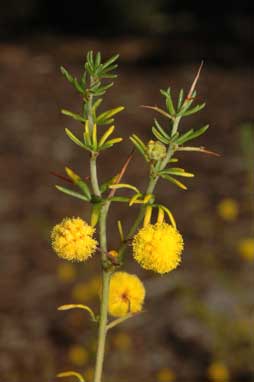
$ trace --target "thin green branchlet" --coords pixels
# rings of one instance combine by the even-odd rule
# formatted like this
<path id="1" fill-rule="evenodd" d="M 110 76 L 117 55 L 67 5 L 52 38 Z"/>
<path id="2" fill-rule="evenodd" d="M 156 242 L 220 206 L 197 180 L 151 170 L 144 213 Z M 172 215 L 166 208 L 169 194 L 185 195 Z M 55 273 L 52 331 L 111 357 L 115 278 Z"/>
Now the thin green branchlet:
<path id="1" fill-rule="evenodd" d="M 81 256 L 85 248 L 89 257 L 89 248 L 94 246 L 95 242 L 92 236 L 95 227 L 98 226 L 98 239 L 99 245 L 97 249 L 101 257 L 101 264 L 102 286 L 99 315 L 95 314 L 90 307 L 82 304 L 70 304 L 61 306 L 58 310 L 66 310 L 77 308 L 88 312 L 92 321 L 98 324 L 98 335 L 97 350 L 93 382 L 102 382 L 106 338 L 108 331 L 141 311 L 145 292 L 141 281 L 135 276 L 122 272 L 116 272 L 119 268 L 123 267 L 128 244 L 133 238 L 142 223 L 147 229 L 154 230 L 156 239 L 156 229 L 160 227 L 179 241 L 178 247 L 179 255 L 182 250 L 181 236 L 176 229 L 176 224 L 171 209 L 156 200 L 155 189 L 160 180 L 167 181 L 183 190 L 187 189 L 186 185 L 180 181 L 179 177 L 192 178 L 193 174 L 180 167 L 174 167 L 178 160 L 175 155 L 180 151 L 197 151 L 209 154 L 217 154 L 198 146 L 185 146 L 186 143 L 200 136 L 206 132 L 208 125 L 196 130 L 192 129 L 182 133 L 179 127 L 182 119 L 203 109 L 204 103 L 193 106 L 196 95 L 196 85 L 200 74 L 201 66 L 187 94 L 181 89 L 176 102 L 173 101 L 171 88 L 160 91 L 165 100 L 165 108 L 154 106 L 143 106 L 154 111 L 167 120 L 166 127 L 155 117 L 151 131 L 153 138 L 147 144 L 134 133 L 130 139 L 135 148 L 142 156 L 149 169 L 149 175 L 146 189 L 142 191 L 135 185 L 121 182 L 134 155 L 129 156 L 121 168 L 109 179 L 103 182 L 99 180 L 97 172 L 97 161 L 104 151 L 123 141 L 121 137 L 112 138 L 115 129 L 114 117 L 125 108 L 120 106 L 101 112 L 99 110 L 103 102 L 103 97 L 114 84 L 107 81 L 117 77 L 114 72 L 117 67 L 118 54 L 103 62 L 100 53 L 95 54 L 90 50 L 87 55 L 83 73 L 80 79 L 75 78 L 66 68 L 61 67 L 61 71 L 65 78 L 81 97 L 81 114 L 63 108 L 62 113 L 80 123 L 81 128 L 80 133 L 74 134 L 69 129 L 65 129 L 66 134 L 72 142 L 88 153 L 90 173 L 89 178 L 84 178 L 66 166 L 66 174 L 73 187 L 69 188 L 59 185 L 55 185 L 58 190 L 83 202 L 91 204 L 90 226 L 79 219 L 69 219 L 54 228 L 54 240 L 53 247 L 59 256 L 68 259 L 71 255 L 65 251 L 67 247 L 62 238 L 58 241 L 57 232 L 68 232 L 67 243 L 72 252 L 72 259 L 77 253 Z M 118 228 L 120 237 L 118 249 L 109 250 L 107 243 L 107 227 L 108 213 L 111 206 L 119 202 L 124 203 L 130 207 L 135 204 L 140 204 L 139 212 L 129 231 L 125 235 L 122 222 L 118 221 Z M 140 302 L 137 306 L 132 302 L 130 295 L 127 306 L 125 294 L 119 306 L 110 306 L 111 280 L 118 277 L 128 284 L 133 283 L 133 291 L 139 293 Z M 65 377 L 74 376 L 82 382 L 86 380 L 83 375 L 75 371 L 67 371 L 58 374 L 58 377 Z M 177 256 L 173 263 L 169 261 L 163 269 L 156 269 L 160 273 L 175 268 L 179 261 Z M 77 226 L 87 235 L 87 242 L 80 238 L 76 238 Z M 137 253 L 136 259 L 146 266 L 151 264 L 140 258 L 138 243 L 136 238 Z M 154 226 L 151 222 L 153 209 L 158 212 L 157 222 Z M 131 196 L 115 195 L 120 190 L 126 190 L 134 194 Z M 108 311 L 117 318 L 109 322 Z M 140 240 L 147 233 L 142 231 L 139 235 Z M 169 221 L 170 225 L 165 223 L 166 216 Z M 59 179 L 65 179 L 62 175 Z M 116 284 L 120 288 L 118 280 Z"/>

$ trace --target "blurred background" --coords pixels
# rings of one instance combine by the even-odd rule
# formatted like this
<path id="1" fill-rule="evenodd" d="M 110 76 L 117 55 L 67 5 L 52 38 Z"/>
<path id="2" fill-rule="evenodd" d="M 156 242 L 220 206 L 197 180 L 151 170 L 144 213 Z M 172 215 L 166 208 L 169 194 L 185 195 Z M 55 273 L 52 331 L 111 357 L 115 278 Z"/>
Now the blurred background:
<path id="1" fill-rule="evenodd" d="M 159 89 L 171 86 L 175 97 L 181 88 L 188 90 L 201 61 L 205 62 L 198 85 L 198 100 L 208 103 L 203 111 L 185 120 L 180 128 L 198 128 L 209 122 L 211 129 L 196 142 L 221 154 L 220 158 L 194 153 L 179 154 L 180 164 L 197 175 L 188 181 L 188 191 L 182 191 L 161 181 L 158 191 L 159 199 L 172 209 L 185 240 L 185 250 L 181 267 L 168 275 L 160 277 L 140 269 L 129 254 L 126 269 L 141 276 L 147 288 L 146 312 L 112 331 L 109 337 L 105 367 L 106 381 L 187 382 L 244 382 L 253 381 L 254 337 L 253 285 L 254 281 L 254 214 L 253 193 L 254 187 L 253 28 L 253 5 L 247 0 L 227 2 L 196 2 L 168 0 L 99 0 L 91 2 L 35 0 L 10 0 L 0 5 L 0 57 L 1 181 L 0 199 L 1 225 L 1 253 L 0 374 L 3 382 L 53 382 L 58 371 L 74 369 L 84 373 L 88 382 L 92 381 L 95 350 L 95 330 L 86 316 L 78 311 L 56 312 L 57 305 L 73 302 L 85 303 L 98 309 L 99 263 L 95 256 L 85 267 L 64 263 L 53 254 L 49 239 L 50 229 L 65 216 L 88 216 L 89 210 L 78 201 L 59 193 L 53 188 L 56 181 L 49 171 L 63 173 L 66 165 L 87 176 L 87 157 L 64 135 L 64 127 L 75 129 L 76 123 L 60 114 L 61 107 L 79 112 L 79 99 L 59 72 L 61 64 L 77 75 L 81 73 L 86 53 L 89 49 L 100 50 L 104 58 L 120 52 L 119 77 L 105 99 L 105 107 L 124 105 L 126 109 L 116 119 L 119 131 L 126 139 L 125 143 L 105 155 L 99 171 L 102 180 L 114 176 L 133 148 L 127 137 L 135 132 L 146 141 L 150 140 L 154 111 L 141 109 L 138 105 L 163 105 Z M 110 248 L 118 243 L 116 220 L 122 218 L 126 230 L 137 212 L 135 207 L 129 210 L 117 205 L 110 215 Z M 146 165 L 137 153 L 124 180 L 144 189 L 146 182 Z"/>

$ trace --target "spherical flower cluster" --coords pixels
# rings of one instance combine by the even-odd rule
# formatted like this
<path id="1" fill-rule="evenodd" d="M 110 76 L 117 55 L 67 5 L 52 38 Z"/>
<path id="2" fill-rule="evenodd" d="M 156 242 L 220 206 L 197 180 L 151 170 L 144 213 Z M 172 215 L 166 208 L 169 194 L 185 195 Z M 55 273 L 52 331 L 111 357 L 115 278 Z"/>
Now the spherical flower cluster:
<path id="1" fill-rule="evenodd" d="M 247 238 L 241 239 L 238 245 L 238 248 L 239 252 L 244 259 L 250 262 L 253 262 L 254 260 L 254 238 L 248 237 Z"/>
<path id="2" fill-rule="evenodd" d="M 71 261 L 75 261 L 77 262 L 84 261 L 88 258 L 93 254 L 95 250 L 97 245 L 97 241 L 92 237 L 94 233 L 95 229 L 89 225 L 84 221 L 80 218 L 65 218 L 62 222 L 54 227 L 51 234 L 52 246 L 57 255 L 62 258 Z"/>
<path id="3" fill-rule="evenodd" d="M 122 317 L 129 313 L 137 313 L 141 311 L 145 296 L 145 289 L 143 284 L 139 278 L 135 275 L 129 274 L 125 272 L 117 272 L 112 275 L 110 282 L 109 297 L 108 310 L 111 315 L 115 317 Z"/>
<path id="4" fill-rule="evenodd" d="M 148 224 L 137 233 L 133 240 L 133 247 L 134 257 L 139 264 L 145 269 L 153 271 L 162 274 L 169 272 L 177 267 L 181 260 L 181 254 L 183 250 L 183 238 L 176 228 L 164 222 L 160 223 Z"/>
<path id="5" fill-rule="evenodd" d="M 88 351 L 83 347 L 79 345 L 73 345 L 69 350 L 69 359 L 73 365 L 80 367 L 81 367 L 87 363 L 89 356 Z"/>
<path id="6" fill-rule="evenodd" d="M 217 207 L 217 210 L 219 215 L 223 220 L 228 221 L 235 221 L 239 213 L 239 207 L 237 201 L 231 198 L 226 198 L 222 200 L 221 200 Z"/>
<path id="7" fill-rule="evenodd" d="M 166 368 L 162 368 L 157 374 L 157 382 L 171 382 L 175 381 L 175 374 L 172 370 L 167 367 Z"/>
<path id="8" fill-rule="evenodd" d="M 216 361 L 209 366 L 208 371 L 208 375 L 211 382 L 227 382 L 229 379 L 229 371 L 226 365 L 223 363 L 219 361 Z"/>

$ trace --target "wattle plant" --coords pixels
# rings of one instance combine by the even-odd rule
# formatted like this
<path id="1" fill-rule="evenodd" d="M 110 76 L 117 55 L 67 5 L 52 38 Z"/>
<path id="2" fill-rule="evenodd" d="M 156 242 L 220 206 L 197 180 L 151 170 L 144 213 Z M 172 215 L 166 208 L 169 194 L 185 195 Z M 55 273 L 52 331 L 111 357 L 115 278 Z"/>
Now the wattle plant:
<path id="1" fill-rule="evenodd" d="M 74 187 L 68 188 L 57 185 L 58 190 L 70 196 L 80 199 L 81 203 L 91 203 L 91 216 L 66 218 L 53 228 L 51 236 L 53 249 L 59 257 L 65 260 L 83 263 L 93 256 L 100 256 L 102 285 L 99 313 L 94 313 L 90 307 L 82 304 L 71 304 L 60 306 L 58 310 L 82 309 L 89 313 L 92 320 L 98 327 L 98 342 L 94 378 L 93 382 L 102 382 L 102 376 L 106 337 L 111 329 L 122 322 L 142 312 L 145 295 L 145 288 L 141 280 L 136 276 L 123 271 L 125 256 L 128 248 L 132 247 L 134 258 L 141 267 L 159 274 L 165 274 L 173 270 L 180 264 L 183 247 L 183 238 L 178 230 L 171 210 L 156 199 L 155 189 L 160 179 L 166 187 L 167 182 L 186 191 L 186 185 L 178 178 L 190 178 L 195 176 L 181 167 L 175 167 L 178 160 L 176 156 L 179 151 L 194 151 L 217 155 L 203 147 L 186 145 L 186 143 L 192 141 L 206 132 L 208 125 L 196 130 L 191 129 L 186 132 L 181 132 L 180 125 L 181 120 L 203 109 L 204 103 L 193 106 L 196 96 L 196 86 L 201 66 L 187 94 L 181 89 L 176 104 L 172 100 L 170 88 L 160 91 L 165 101 L 165 109 L 151 106 L 144 106 L 155 111 L 165 118 L 165 126 L 155 118 L 151 131 L 153 138 L 147 144 L 134 133 L 130 139 L 136 149 L 142 156 L 149 171 L 146 190 L 140 190 L 137 185 L 122 182 L 133 155 L 128 157 L 121 169 L 117 169 L 110 179 L 102 183 L 97 177 L 97 159 L 108 149 L 122 141 L 122 137 L 111 137 L 115 130 L 114 117 L 125 108 L 121 106 L 99 113 L 105 93 L 113 84 L 107 80 L 117 77 L 113 72 L 117 67 L 118 54 L 103 63 L 99 52 L 95 56 L 91 50 L 87 55 L 84 71 L 80 79 L 72 76 L 65 68 L 61 67 L 61 72 L 79 94 L 83 112 L 79 115 L 68 110 L 62 110 L 63 114 L 76 120 L 81 127 L 77 134 L 65 129 L 67 135 L 73 143 L 80 147 L 80 153 L 89 156 L 88 162 L 90 173 L 89 178 L 85 179 L 69 168 L 65 169 L 68 178 L 58 175 L 61 180 L 67 179 Z M 135 204 L 140 204 L 140 210 L 129 231 L 125 233 L 120 219 L 117 224 L 119 233 L 119 248 L 110 249 L 107 244 L 108 240 L 107 222 L 109 209 L 120 202 L 130 208 Z M 77 377 L 80 382 L 85 381 L 83 375 L 75 371 L 65 371 L 58 374 L 58 377 Z M 117 195 L 118 190 L 125 190 L 133 192 L 132 197 Z M 157 214 L 154 222 L 153 212 Z"/>

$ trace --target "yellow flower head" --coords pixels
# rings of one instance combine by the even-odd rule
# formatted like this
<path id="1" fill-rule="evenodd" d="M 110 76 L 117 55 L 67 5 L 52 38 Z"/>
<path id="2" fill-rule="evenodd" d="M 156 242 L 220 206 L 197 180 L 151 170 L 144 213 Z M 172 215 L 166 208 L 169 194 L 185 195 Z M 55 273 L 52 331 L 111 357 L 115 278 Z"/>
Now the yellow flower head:
<path id="1" fill-rule="evenodd" d="M 54 227 L 51 234 L 52 243 L 52 247 L 59 257 L 71 261 L 83 261 L 90 257 L 94 252 L 97 245 L 97 241 L 92 237 L 95 229 L 79 218 L 65 218 L 62 222 Z"/>
<path id="2" fill-rule="evenodd" d="M 123 332 L 119 332 L 114 336 L 113 341 L 115 346 L 118 350 L 129 351 L 132 345 L 132 340 L 129 334 Z"/>
<path id="3" fill-rule="evenodd" d="M 239 252 L 244 259 L 250 262 L 253 262 L 254 260 L 254 238 L 244 238 L 239 242 L 238 247 Z"/>
<path id="4" fill-rule="evenodd" d="M 82 366 L 87 363 L 89 355 L 88 354 L 87 350 L 83 347 L 79 345 L 73 345 L 69 350 L 69 358 L 72 364 L 76 366 Z"/>
<path id="5" fill-rule="evenodd" d="M 229 371 L 227 367 L 224 363 L 220 362 L 213 362 L 208 369 L 208 373 L 209 379 L 213 382 L 227 382 L 229 379 Z"/>
<path id="6" fill-rule="evenodd" d="M 133 247 L 134 257 L 139 264 L 145 269 L 153 271 L 162 274 L 169 272 L 177 267 L 181 260 L 181 254 L 183 250 L 183 238 L 176 228 L 164 222 L 161 223 L 147 224 L 145 227 L 141 228 L 134 238 L 133 243 Z"/>
<path id="7" fill-rule="evenodd" d="M 63 282 L 71 282 L 75 279 L 76 273 L 76 272 L 75 268 L 73 264 L 66 263 L 62 263 L 58 265 L 57 271 L 57 275 L 60 281 L 61 280 Z"/>
<path id="8" fill-rule="evenodd" d="M 221 200 L 217 207 L 217 210 L 219 215 L 223 220 L 228 221 L 233 221 L 237 218 L 239 211 L 239 207 L 237 201 L 231 198 L 223 198 L 225 199 Z"/>
<path id="9" fill-rule="evenodd" d="M 120 317 L 124 316 L 129 313 L 136 313 L 141 311 L 145 296 L 145 289 L 140 279 L 135 275 L 129 274 L 125 272 L 117 272 L 112 275 L 110 282 L 109 299 L 108 310 L 111 315 L 116 317 Z"/>
<path id="10" fill-rule="evenodd" d="M 173 371 L 171 369 L 167 368 L 162 368 L 157 374 L 157 381 L 160 382 L 173 382 L 175 379 L 175 375 Z"/>

